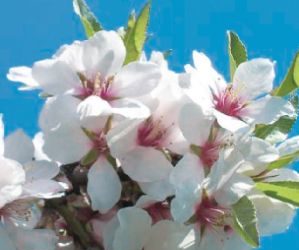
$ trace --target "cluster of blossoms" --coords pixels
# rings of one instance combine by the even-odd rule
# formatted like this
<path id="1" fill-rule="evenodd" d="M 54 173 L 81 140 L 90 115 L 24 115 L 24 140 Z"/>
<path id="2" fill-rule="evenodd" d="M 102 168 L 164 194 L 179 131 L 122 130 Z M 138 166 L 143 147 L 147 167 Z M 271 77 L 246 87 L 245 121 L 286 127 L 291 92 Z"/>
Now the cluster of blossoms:
<path id="1" fill-rule="evenodd" d="M 39 89 L 46 100 L 39 119 L 40 131 L 32 140 L 20 130 L 3 139 L 3 125 L 1 125 L 1 148 L 0 215 L 0 246 L 6 250 L 55 250 L 94 249 L 117 250 L 210 250 L 251 249 L 259 245 L 259 236 L 271 235 L 285 231 L 292 222 L 299 196 L 292 199 L 288 196 L 279 195 L 279 187 L 292 190 L 299 182 L 299 175 L 293 170 L 282 167 L 296 159 L 299 149 L 299 138 L 263 138 L 257 134 L 257 129 L 273 127 L 283 119 L 296 120 L 296 106 L 288 100 L 273 94 L 274 62 L 263 58 L 248 60 L 237 65 L 231 82 L 227 82 L 213 67 L 208 57 L 202 53 L 193 51 L 193 66 L 185 65 L 185 72 L 177 73 L 170 70 L 163 53 L 153 52 L 149 59 L 143 54 L 136 60 L 127 61 L 129 50 L 122 32 L 100 30 L 92 35 L 89 39 L 62 46 L 52 58 L 36 62 L 32 67 L 13 67 L 7 75 L 10 80 L 24 83 L 23 90 Z M 277 193 L 264 191 L 269 188 L 277 187 Z"/>

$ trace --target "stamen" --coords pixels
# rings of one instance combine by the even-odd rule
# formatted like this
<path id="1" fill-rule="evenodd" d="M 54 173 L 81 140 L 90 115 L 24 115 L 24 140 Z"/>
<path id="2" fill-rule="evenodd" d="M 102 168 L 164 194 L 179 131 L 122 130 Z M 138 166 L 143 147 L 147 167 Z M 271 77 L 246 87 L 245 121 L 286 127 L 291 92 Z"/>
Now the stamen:
<path id="1" fill-rule="evenodd" d="M 118 98 L 117 97 L 111 87 L 114 78 L 113 77 L 103 78 L 100 73 L 97 73 L 93 79 L 91 80 L 87 78 L 81 73 L 79 75 L 82 83 L 82 87 L 79 87 L 76 91 L 76 92 L 75 96 L 82 100 L 83 100 L 92 95 L 96 95 L 109 102 L 114 100 Z"/>
<path id="2" fill-rule="evenodd" d="M 237 95 L 235 90 L 233 88 L 229 87 L 223 91 L 223 92 L 218 95 L 214 95 L 215 109 L 227 115 L 239 118 L 242 114 L 243 110 L 246 105 L 246 103 L 241 97 Z"/>
<path id="3" fill-rule="evenodd" d="M 152 219 L 152 223 L 154 224 L 162 220 L 171 220 L 171 215 L 169 207 L 166 203 L 161 202 L 157 202 L 145 208 L 145 209 L 151 217 Z"/>
<path id="4" fill-rule="evenodd" d="M 201 162 L 202 162 L 204 166 L 211 168 L 218 159 L 219 157 L 219 152 L 221 144 L 216 141 L 207 141 L 201 148 L 201 152 L 200 156 Z"/>
<path id="5" fill-rule="evenodd" d="M 138 130 L 137 139 L 137 144 L 141 146 L 148 147 L 162 148 L 165 141 L 168 135 L 169 129 L 169 128 L 163 126 L 162 121 L 160 120 L 154 121 L 151 117 L 141 124 Z"/>
<path id="6" fill-rule="evenodd" d="M 108 147 L 104 132 L 102 131 L 98 132 L 100 133 L 96 133 L 96 134 L 92 139 L 92 148 L 96 149 L 99 153 L 100 154 L 106 154 L 109 149 L 109 147 Z"/>
<path id="7" fill-rule="evenodd" d="M 196 207 L 195 212 L 195 216 L 197 223 L 201 226 L 207 227 L 208 228 L 219 227 L 223 227 L 227 224 L 225 224 L 225 220 L 228 215 L 228 213 L 227 209 L 220 206 L 219 206 L 215 200 L 205 196 L 202 200 L 200 204 Z"/>

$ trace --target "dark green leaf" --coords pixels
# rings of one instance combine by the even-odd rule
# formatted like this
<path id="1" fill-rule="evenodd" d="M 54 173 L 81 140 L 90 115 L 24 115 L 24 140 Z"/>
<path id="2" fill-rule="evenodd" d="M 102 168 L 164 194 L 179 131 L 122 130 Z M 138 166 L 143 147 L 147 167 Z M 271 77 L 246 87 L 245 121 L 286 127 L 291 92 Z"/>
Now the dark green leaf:
<path id="1" fill-rule="evenodd" d="M 86 0 L 73 0 L 73 3 L 74 9 L 76 13 L 80 18 L 85 30 L 86 35 L 88 38 L 92 36 L 98 31 L 102 30 L 103 29 L 101 25 L 98 21 L 94 14 L 91 12 L 85 1 Z"/>
<path id="2" fill-rule="evenodd" d="M 289 203 L 298 207 L 299 205 L 299 182 L 283 181 L 281 182 L 270 182 L 266 183 L 260 182 L 256 183 L 256 188 L 264 192 L 266 195 L 284 202 Z"/>
<path id="3" fill-rule="evenodd" d="M 242 42 L 236 33 L 229 31 L 228 34 L 228 48 L 230 67 L 230 71 L 231 79 L 233 78 L 235 71 L 239 64 L 240 64 L 243 62 L 247 61 L 247 53 L 245 45 Z"/>
<path id="4" fill-rule="evenodd" d="M 150 3 L 149 3 L 145 5 L 137 19 L 135 19 L 135 14 L 131 14 L 129 18 L 128 25 L 124 39 L 124 43 L 126 48 L 127 55 L 126 53 L 125 65 L 133 61 L 135 61 L 139 59 L 141 54 L 142 54 L 143 49 L 147 36 L 147 30 L 149 21 L 150 11 Z"/>
<path id="5" fill-rule="evenodd" d="M 273 95 L 278 96 L 285 96 L 289 94 L 299 88 L 299 52 L 296 54 L 291 66 L 288 71 L 287 74 L 282 82 L 278 88 L 277 88 L 273 91 Z"/>
<path id="6" fill-rule="evenodd" d="M 258 247 L 259 245 L 259 236 L 257 228 L 257 223 L 256 212 L 255 208 L 253 204 L 248 198 L 249 197 L 244 196 L 244 197 L 240 199 L 237 203 L 232 206 L 232 210 L 234 223 L 234 228 L 245 241 L 249 244 L 254 247 Z"/>

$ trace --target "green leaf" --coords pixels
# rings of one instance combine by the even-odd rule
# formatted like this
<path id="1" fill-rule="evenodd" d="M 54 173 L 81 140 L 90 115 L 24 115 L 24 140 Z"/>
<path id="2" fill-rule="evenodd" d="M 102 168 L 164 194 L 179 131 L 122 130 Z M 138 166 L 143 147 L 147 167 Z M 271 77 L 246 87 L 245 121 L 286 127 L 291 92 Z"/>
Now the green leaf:
<path id="1" fill-rule="evenodd" d="M 174 50 L 171 49 L 164 51 L 163 54 L 164 59 L 167 59 L 172 55 L 173 51 Z"/>
<path id="2" fill-rule="evenodd" d="M 266 195 L 284 202 L 289 203 L 298 207 L 299 207 L 299 182 L 283 181 L 281 182 L 267 182 L 269 183 L 260 182 L 256 183 L 256 188 L 265 193 Z"/>
<path id="3" fill-rule="evenodd" d="M 257 125 L 254 132 L 255 132 L 255 136 L 274 144 L 280 142 L 284 141 L 287 138 L 288 134 L 292 129 L 297 119 L 297 116 L 289 117 L 291 116 L 283 116 L 278 120 L 272 124 L 267 125 L 261 124 Z M 298 110 L 298 97 L 294 97 L 291 101 L 294 106 L 295 110 Z"/>
<path id="4" fill-rule="evenodd" d="M 289 94 L 299 88 L 299 52 L 297 52 L 291 66 L 288 71 L 287 74 L 282 82 L 279 87 L 274 90 L 273 93 L 274 96 L 285 96 Z"/>
<path id="5" fill-rule="evenodd" d="M 125 65 L 133 61 L 135 61 L 139 59 L 141 54 L 143 50 L 144 44 L 146 40 L 147 36 L 147 30 L 149 21 L 150 11 L 150 7 L 151 7 L 150 3 L 149 3 L 145 5 L 137 19 L 135 17 L 135 13 L 131 14 L 129 18 L 128 25 L 124 39 L 124 43 L 126 48 L 126 52 L 127 52 L 125 61 L 124 63 Z"/>
<path id="6" fill-rule="evenodd" d="M 88 6 L 85 1 L 86 0 L 73 0 L 73 4 L 75 13 L 79 16 L 84 27 L 86 35 L 88 38 L 92 36 L 98 31 L 102 30 L 103 29 L 101 25 L 98 21 L 94 14 L 91 12 Z"/>
<path id="7" fill-rule="evenodd" d="M 282 168 L 288 165 L 289 165 L 299 158 L 299 151 L 293 153 L 286 155 L 285 155 L 281 157 L 277 160 L 273 162 L 272 162 L 268 165 L 267 170 L 270 170 Z"/>
<path id="8" fill-rule="evenodd" d="M 95 149 L 90 150 L 82 159 L 81 162 L 80 162 L 82 166 L 89 166 L 96 161 L 99 156 L 99 151 Z"/>
<path id="9" fill-rule="evenodd" d="M 257 223 L 256 212 L 255 208 L 253 204 L 248 198 L 249 197 L 244 196 L 244 197 L 240 199 L 237 203 L 232 206 L 232 212 L 234 224 L 233 223 L 234 228 L 245 241 L 249 244 L 254 247 L 258 247 L 259 245 L 259 236 L 257 228 Z"/>
<path id="10" fill-rule="evenodd" d="M 228 34 L 228 48 L 230 67 L 230 71 L 231 79 L 233 79 L 234 74 L 238 65 L 242 63 L 243 62 L 247 61 L 247 51 L 245 46 L 240 39 L 237 34 L 231 31 L 229 31 Z"/>

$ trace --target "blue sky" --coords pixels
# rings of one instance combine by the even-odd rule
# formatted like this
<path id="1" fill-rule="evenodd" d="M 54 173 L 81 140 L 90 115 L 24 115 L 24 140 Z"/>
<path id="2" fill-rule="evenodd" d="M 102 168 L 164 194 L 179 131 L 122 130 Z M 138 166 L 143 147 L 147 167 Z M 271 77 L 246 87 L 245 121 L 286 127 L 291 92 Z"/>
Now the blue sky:
<path id="1" fill-rule="evenodd" d="M 190 62 L 192 49 L 206 52 L 211 57 L 219 71 L 228 77 L 228 69 L 226 31 L 230 29 L 236 31 L 248 47 L 250 58 L 262 56 L 271 58 L 277 62 L 276 70 L 277 74 L 276 85 L 281 81 L 295 53 L 299 47 L 299 29 L 298 0 L 275 1 L 271 0 L 223 0 L 219 1 L 205 0 L 152 0 L 153 4 L 150 28 L 151 38 L 146 48 L 148 52 L 153 49 L 162 50 L 173 49 L 173 54 L 170 58 L 170 64 L 173 69 L 180 70 L 184 64 Z M 60 45 L 71 42 L 76 39 L 84 39 L 84 33 L 79 21 L 73 12 L 71 0 L 8 0 L 1 4 L 2 9 L 0 19 L 0 112 L 4 114 L 5 125 L 8 133 L 18 128 L 23 128 L 28 134 L 32 135 L 38 130 L 37 121 L 42 102 L 37 96 L 37 92 L 18 92 L 16 84 L 9 83 L 6 78 L 6 73 L 11 66 L 18 65 L 30 65 L 37 60 L 50 57 Z M 106 29 L 114 29 L 124 24 L 131 9 L 139 10 L 146 0 L 86 0 L 97 15 Z M 286 248 L 299 249 L 299 216 L 287 233 L 267 238 L 262 241 L 262 250 L 279 250 Z M 293 134 L 299 133 L 294 130 Z"/>

